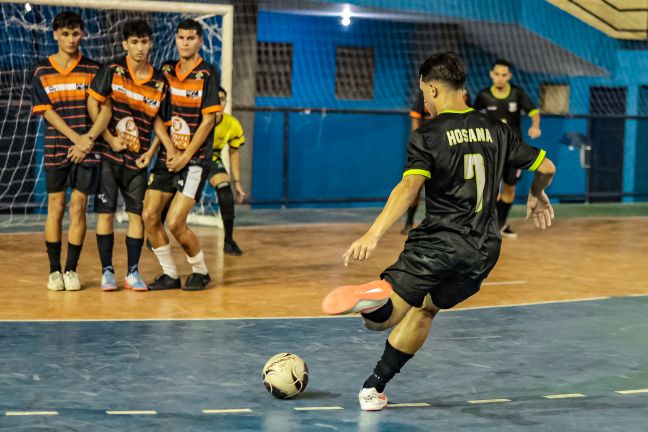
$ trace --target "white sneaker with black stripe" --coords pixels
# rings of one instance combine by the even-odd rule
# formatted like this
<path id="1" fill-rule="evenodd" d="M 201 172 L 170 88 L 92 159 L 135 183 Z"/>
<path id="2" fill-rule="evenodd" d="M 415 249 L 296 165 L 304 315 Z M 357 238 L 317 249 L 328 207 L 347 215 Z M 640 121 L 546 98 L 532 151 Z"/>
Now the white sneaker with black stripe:
<path id="1" fill-rule="evenodd" d="M 385 393 L 380 393 L 374 388 L 363 388 L 359 394 L 359 400 L 360 408 L 364 411 L 379 411 L 387 407 L 388 399 Z"/>

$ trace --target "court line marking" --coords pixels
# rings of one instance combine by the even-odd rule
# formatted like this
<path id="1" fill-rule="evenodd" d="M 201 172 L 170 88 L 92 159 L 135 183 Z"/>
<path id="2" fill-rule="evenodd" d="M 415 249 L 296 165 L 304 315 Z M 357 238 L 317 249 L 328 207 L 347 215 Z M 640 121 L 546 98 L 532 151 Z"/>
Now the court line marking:
<path id="1" fill-rule="evenodd" d="M 238 413 L 248 413 L 252 412 L 252 409 L 247 408 L 244 408 L 240 409 L 205 409 L 201 411 L 205 414 L 219 414 Z"/>
<path id="2" fill-rule="evenodd" d="M 388 404 L 387 406 L 390 408 L 411 407 L 427 407 L 431 406 L 431 404 L 422 402 L 418 403 L 402 403 Z"/>
<path id="3" fill-rule="evenodd" d="M 511 402 L 511 399 L 501 398 L 499 399 L 495 399 L 475 400 L 471 400 L 467 401 L 468 403 L 475 404 L 483 404 L 496 403 L 500 403 Z"/>
<path id="4" fill-rule="evenodd" d="M 514 281 L 488 282 L 484 282 L 483 281 L 482 286 L 503 285 L 517 285 L 528 284 L 528 281 L 520 280 L 518 281 Z"/>
<path id="5" fill-rule="evenodd" d="M 321 407 L 295 407 L 294 410 L 301 411 L 320 411 L 339 410 L 344 410 L 344 408 L 339 406 L 323 406 Z"/>
<path id="6" fill-rule="evenodd" d="M 572 394 L 562 394 L 546 395 L 542 396 L 543 398 L 550 399 L 561 399 L 576 398 L 580 398 L 585 397 L 587 396 L 585 394 L 575 393 Z"/>
<path id="7" fill-rule="evenodd" d="M 338 319 L 359 318 L 359 314 L 328 316 L 323 315 L 307 316 L 254 317 L 213 317 L 191 318 L 115 318 L 111 319 L 107 318 L 101 319 L 28 319 L 24 320 L 0 319 L 0 322 L 14 323 L 35 322 L 143 322 L 168 321 L 217 321 L 258 320 L 323 319 Z M 443 313 L 456 313 L 466 311 L 488 309 L 508 308 L 568 303 L 597 301 L 633 297 L 648 296 L 648 294 L 642 294 L 640 295 L 607 296 L 562 300 L 555 300 L 535 302 L 511 304 L 468 307 L 446 310 L 442 310 Z"/>
<path id="8" fill-rule="evenodd" d="M 5 411 L 5 416 L 47 416 L 58 415 L 58 411 L 7 411 L 6 413 Z"/>
<path id="9" fill-rule="evenodd" d="M 141 410 L 137 411 L 104 411 L 109 415 L 156 415 L 158 411 L 150 410 Z"/>
<path id="10" fill-rule="evenodd" d="M 624 395 L 648 393 L 648 388 L 644 389 L 640 389 L 626 390 L 622 390 L 616 391 L 616 393 Z"/>

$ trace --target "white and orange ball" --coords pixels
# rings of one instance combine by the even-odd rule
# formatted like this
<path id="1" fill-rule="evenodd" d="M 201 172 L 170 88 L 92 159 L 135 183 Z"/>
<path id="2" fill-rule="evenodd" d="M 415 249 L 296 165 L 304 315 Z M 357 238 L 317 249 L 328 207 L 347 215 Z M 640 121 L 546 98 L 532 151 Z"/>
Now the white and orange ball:
<path id="1" fill-rule="evenodd" d="M 280 399 L 287 399 L 292 398 L 303 392 L 307 385 L 309 373 L 306 363 L 297 355 L 289 353 L 279 353 L 270 358 L 264 366 L 262 375 L 264 384 L 269 393 Z"/>

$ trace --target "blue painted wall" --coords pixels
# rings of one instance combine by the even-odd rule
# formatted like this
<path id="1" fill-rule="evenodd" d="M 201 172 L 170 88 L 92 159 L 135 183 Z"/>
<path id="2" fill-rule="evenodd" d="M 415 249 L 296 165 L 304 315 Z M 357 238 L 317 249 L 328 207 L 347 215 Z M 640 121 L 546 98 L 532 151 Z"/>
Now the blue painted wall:
<path id="1" fill-rule="evenodd" d="M 354 18 L 350 27 L 341 27 L 338 17 L 320 17 L 261 11 L 258 20 L 258 41 L 293 43 L 293 94 L 287 98 L 256 97 L 257 106 L 377 109 L 408 109 L 416 71 L 412 69 L 411 49 L 415 35 L 415 24 Z M 407 116 L 343 115 L 297 114 L 290 114 L 289 199 L 299 200 L 386 196 L 399 178 L 405 155 L 404 146 L 410 128 Z M 523 85 L 535 102 L 539 103 L 540 84 L 548 82 L 570 84 L 570 111 L 574 114 L 588 114 L 590 85 L 627 86 L 627 115 L 637 115 L 639 86 L 648 84 L 648 52 L 622 50 L 626 45 L 603 34 L 542 0 L 510 0 L 418 1 L 356 0 L 348 3 L 360 6 L 371 6 L 394 10 L 517 25 L 560 46 L 575 55 L 609 72 L 607 77 L 584 77 L 531 73 L 515 68 L 513 81 Z M 282 198 L 283 146 L 283 129 L 282 114 L 258 113 L 255 125 L 255 143 L 253 161 L 253 197 L 257 200 L 277 200 Z M 581 166 L 579 153 L 559 143 L 566 132 L 588 133 L 588 120 L 545 117 L 542 122 L 543 136 L 531 144 L 545 148 L 560 170 L 549 192 L 558 195 L 579 195 L 585 192 L 585 173 Z M 370 101 L 344 101 L 335 99 L 335 48 L 339 45 L 375 48 L 375 98 Z M 482 88 L 491 84 L 488 74 L 492 60 L 507 53 L 488 52 L 482 47 L 459 41 L 458 50 L 469 62 L 470 73 L 467 86 L 473 96 Z M 642 166 L 636 159 L 638 145 L 642 146 L 642 137 L 637 135 L 637 120 L 628 120 L 626 126 L 624 192 L 632 193 L 648 173 L 637 169 Z M 531 180 L 528 175 L 520 187 L 526 187 Z M 523 125 L 524 133 L 530 123 L 528 118 Z"/>

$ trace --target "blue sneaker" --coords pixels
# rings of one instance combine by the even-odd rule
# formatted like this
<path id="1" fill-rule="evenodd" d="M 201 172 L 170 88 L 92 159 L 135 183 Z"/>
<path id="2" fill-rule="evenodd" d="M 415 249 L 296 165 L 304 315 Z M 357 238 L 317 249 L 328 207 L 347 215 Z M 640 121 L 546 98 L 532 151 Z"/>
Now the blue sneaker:
<path id="1" fill-rule="evenodd" d="M 102 276 L 101 281 L 101 290 L 106 292 L 115 291 L 118 289 L 116 283 L 114 272 L 109 270 L 105 270 Z"/>
<path id="2" fill-rule="evenodd" d="M 137 270 L 135 270 L 127 275 L 125 279 L 125 285 L 124 285 L 126 289 L 130 289 L 134 291 L 148 291 L 148 287 Z"/>

